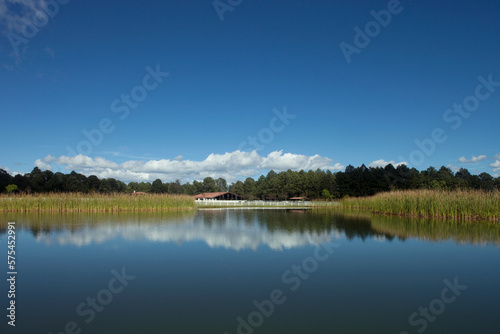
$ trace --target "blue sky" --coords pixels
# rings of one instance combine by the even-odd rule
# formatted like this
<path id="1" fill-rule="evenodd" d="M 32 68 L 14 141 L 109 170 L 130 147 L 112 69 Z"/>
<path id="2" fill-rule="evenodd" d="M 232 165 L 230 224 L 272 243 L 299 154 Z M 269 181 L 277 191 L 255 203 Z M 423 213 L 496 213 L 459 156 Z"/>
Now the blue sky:
<path id="1" fill-rule="evenodd" d="M 500 2 L 495 0 L 467 1 L 393 0 L 329 1 L 197 0 L 169 1 L 54 1 L 0 0 L 0 141 L 0 166 L 12 173 L 31 171 L 34 166 L 64 172 L 75 171 L 127 181 L 189 180 L 223 176 L 231 181 L 265 173 L 270 169 L 322 169 L 341 170 L 348 165 L 383 165 L 388 162 L 405 163 L 420 170 L 432 166 L 464 167 L 475 173 L 486 172 L 500 177 L 500 39 Z"/>

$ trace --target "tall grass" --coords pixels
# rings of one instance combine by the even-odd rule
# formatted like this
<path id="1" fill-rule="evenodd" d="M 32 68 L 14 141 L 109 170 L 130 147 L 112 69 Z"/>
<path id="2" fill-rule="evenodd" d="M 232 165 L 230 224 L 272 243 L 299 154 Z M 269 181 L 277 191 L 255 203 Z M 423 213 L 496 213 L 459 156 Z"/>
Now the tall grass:
<path id="1" fill-rule="evenodd" d="M 49 194 L 43 194 L 27 195 L 23 194 L 15 195 L 0 195 L 0 212 L 108 212 L 131 211 L 147 211 L 180 210 L 195 208 L 194 200 L 191 196 L 183 195 L 157 194 L 134 195 L 130 194 L 102 194 L 64 193 L 51 193 Z"/>
<path id="2" fill-rule="evenodd" d="M 407 191 L 395 191 L 377 194 L 371 197 L 353 198 L 347 198 L 342 200 L 342 207 L 347 208 L 368 209 L 375 213 L 390 214 L 404 216 L 429 217 L 454 219 L 458 220 L 475 219 L 500 220 L 500 192 L 491 192 L 471 190 L 458 190 L 454 191 L 434 190 L 411 190 Z"/>

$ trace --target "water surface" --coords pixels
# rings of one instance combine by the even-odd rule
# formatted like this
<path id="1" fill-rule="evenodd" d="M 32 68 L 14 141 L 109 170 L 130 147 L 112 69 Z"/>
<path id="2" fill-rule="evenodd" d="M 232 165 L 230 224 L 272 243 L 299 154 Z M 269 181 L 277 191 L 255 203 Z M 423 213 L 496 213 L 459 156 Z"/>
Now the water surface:
<path id="1" fill-rule="evenodd" d="M 275 333 L 497 333 L 500 307 L 500 229 L 498 224 L 424 221 L 357 214 L 348 215 L 299 210 L 202 210 L 180 213 L 88 214 L 0 214 L 0 252 L 7 254 L 6 221 L 16 221 L 17 232 L 16 329 L 9 327 L 3 314 L 2 333 L 68 333 L 79 330 L 83 333 Z M 2 279 L 1 295 L 5 297 L 8 287 Z M 7 298 L 2 296 L 2 305 L 7 305 Z"/>

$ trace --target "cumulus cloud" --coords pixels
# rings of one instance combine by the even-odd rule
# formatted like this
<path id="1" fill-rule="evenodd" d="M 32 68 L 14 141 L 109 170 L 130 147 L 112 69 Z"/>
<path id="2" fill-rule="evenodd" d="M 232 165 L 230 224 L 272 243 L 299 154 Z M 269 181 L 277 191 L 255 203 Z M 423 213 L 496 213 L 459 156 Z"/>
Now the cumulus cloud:
<path id="1" fill-rule="evenodd" d="M 101 178 L 115 178 L 126 182 L 131 181 L 152 181 L 158 178 L 168 182 L 178 179 L 184 182 L 202 179 L 209 176 L 215 178 L 222 177 L 231 182 L 240 178 L 253 177 L 272 169 L 276 171 L 290 170 L 314 170 L 318 169 L 337 171 L 343 170 L 345 167 L 339 163 L 333 163 L 332 159 L 317 155 L 309 156 L 278 151 L 271 152 L 266 156 L 261 156 L 256 150 L 251 152 L 243 152 L 239 150 L 222 154 L 212 153 L 203 161 L 181 160 L 179 156 L 173 159 L 150 160 L 146 161 L 140 160 L 130 160 L 119 164 L 101 157 L 92 158 L 81 154 L 73 157 L 66 156 L 54 157 L 49 155 L 45 158 L 36 160 L 34 164 L 43 169 L 53 169 L 54 164 L 69 170 L 74 170 L 85 175 L 95 175 Z"/>
<path id="2" fill-rule="evenodd" d="M 44 160 L 46 159 L 37 159 L 34 164 L 35 166 L 40 168 L 42 170 L 52 170 L 52 166 L 45 161 Z"/>
<path id="3" fill-rule="evenodd" d="M 0 169 L 2 169 L 6 171 L 6 172 L 12 176 L 15 176 L 19 174 L 19 175 L 23 175 L 27 173 L 19 171 L 13 171 L 7 167 L 5 166 L 0 166 Z"/>
<path id="4" fill-rule="evenodd" d="M 481 161 L 486 159 L 486 155 L 481 155 L 477 156 L 477 157 L 473 155 L 471 159 L 464 158 L 466 157 L 464 156 L 459 158 L 458 161 L 462 163 L 473 163 Z"/>
<path id="5" fill-rule="evenodd" d="M 388 164 L 392 164 L 395 167 L 397 167 L 401 165 L 405 165 L 409 164 L 407 162 L 403 162 L 395 163 L 396 162 L 392 160 L 390 161 L 385 161 L 384 159 L 380 159 L 380 160 L 373 161 L 373 162 L 369 164 L 369 167 L 384 167 L 388 165 Z"/>
<path id="6" fill-rule="evenodd" d="M 452 164 L 448 164 L 447 167 L 451 170 L 456 173 L 457 172 L 461 169 L 460 168 L 456 166 L 455 166 Z"/>
<path id="7" fill-rule="evenodd" d="M 11 173 L 11 171 L 8 167 L 0 165 L 0 169 L 2 169 L 9 173 L 10 175 Z"/>
<path id="8" fill-rule="evenodd" d="M 493 168 L 493 172 L 500 172 L 500 156 L 499 159 L 495 160 L 495 162 L 489 165 Z"/>

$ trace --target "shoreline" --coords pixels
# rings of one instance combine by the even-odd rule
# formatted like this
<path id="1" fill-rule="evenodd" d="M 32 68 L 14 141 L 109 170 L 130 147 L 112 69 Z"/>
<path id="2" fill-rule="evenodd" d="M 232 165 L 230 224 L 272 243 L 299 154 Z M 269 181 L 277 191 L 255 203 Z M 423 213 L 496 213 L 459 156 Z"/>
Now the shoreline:
<path id="1" fill-rule="evenodd" d="M 148 194 L 136 195 L 130 194 L 64 193 L 0 195 L 0 212 L 7 213 L 25 212 L 36 213 L 55 213 L 59 212 L 82 213 L 88 212 L 95 213 L 177 211 L 189 210 L 222 209 L 299 209 L 319 211 L 364 211 L 375 215 L 416 218 L 426 218 L 461 221 L 481 221 L 500 222 L 500 192 L 473 191 L 455 190 L 451 191 L 439 190 L 409 190 L 386 192 L 367 197 L 347 198 L 336 201 L 326 201 L 294 202 L 286 201 L 278 202 L 248 201 L 222 202 L 212 201 L 204 203 L 195 200 L 190 195 Z"/>

